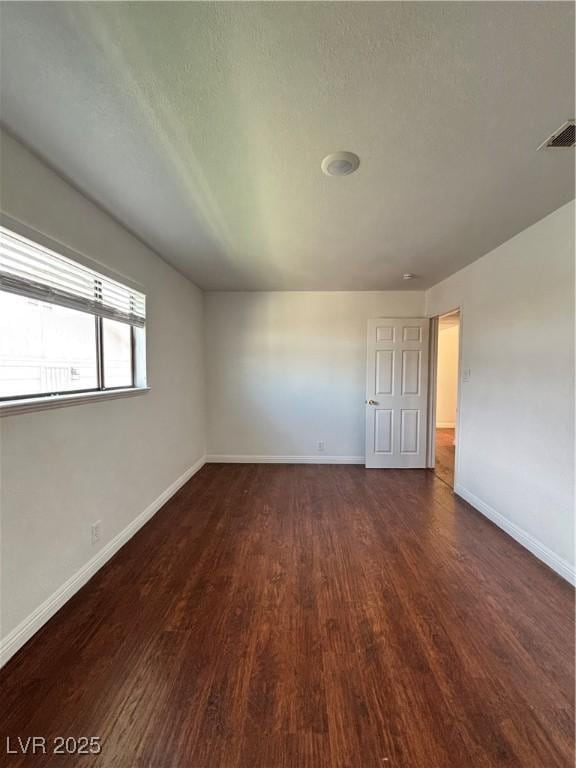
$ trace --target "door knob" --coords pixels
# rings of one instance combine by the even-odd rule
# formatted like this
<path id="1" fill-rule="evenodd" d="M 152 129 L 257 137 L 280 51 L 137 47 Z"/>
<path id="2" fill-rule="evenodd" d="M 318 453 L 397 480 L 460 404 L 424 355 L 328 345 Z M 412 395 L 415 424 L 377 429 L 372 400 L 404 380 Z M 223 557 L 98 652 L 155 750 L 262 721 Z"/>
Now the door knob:
<path id="1" fill-rule="evenodd" d="M 378 402 L 374 400 L 370 399 L 368 402 L 369 405 L 378 405 Z"/>

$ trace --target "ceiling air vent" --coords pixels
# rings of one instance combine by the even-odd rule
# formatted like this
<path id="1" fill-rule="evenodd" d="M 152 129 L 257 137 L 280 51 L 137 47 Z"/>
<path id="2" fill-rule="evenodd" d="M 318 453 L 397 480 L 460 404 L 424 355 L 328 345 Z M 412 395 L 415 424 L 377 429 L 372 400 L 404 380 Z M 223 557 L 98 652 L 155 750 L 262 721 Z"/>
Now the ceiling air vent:
<path id="1" fill-rule="evenodd" d="M 576 144 L 576 124 L 574 120 L 571 120 L 566 122 L 541 144 L 537 149 L 550 148 L 573 148 Z"/>

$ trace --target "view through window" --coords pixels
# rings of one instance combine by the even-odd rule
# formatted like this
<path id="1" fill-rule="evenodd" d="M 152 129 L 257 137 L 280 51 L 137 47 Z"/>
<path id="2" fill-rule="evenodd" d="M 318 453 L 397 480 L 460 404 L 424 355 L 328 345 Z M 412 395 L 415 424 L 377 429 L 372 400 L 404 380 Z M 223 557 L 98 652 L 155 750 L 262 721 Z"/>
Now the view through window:
<path id="1" fill-rule="evenodd" d="M 133 386 L 132 329 L 128 324 L 23 296 L 0 291 L 0 398 L 9 398 L 126 387 Z M 103 351 L 100 361 L 98 354 L 99 347 Z"/>
<path id="2" fill-rule="evenodd" d="M 108 388 L 132 386 L 133 381 L 132 358 L 132 330 L 130 326 L 107 318 L 103 318 L 102 326 L 104 387 Z"/>

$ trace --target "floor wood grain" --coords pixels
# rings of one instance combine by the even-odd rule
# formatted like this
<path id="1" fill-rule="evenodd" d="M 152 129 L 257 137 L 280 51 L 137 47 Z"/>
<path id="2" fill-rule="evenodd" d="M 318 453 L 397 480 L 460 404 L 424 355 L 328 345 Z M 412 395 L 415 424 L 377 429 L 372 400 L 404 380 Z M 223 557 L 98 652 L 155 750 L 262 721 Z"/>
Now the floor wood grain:
<path id="1" fill-rule="evenodd" d="M 455 428 L 437 428 L 435 436 L 435 466 L 434 471 L 437 476 L 453 489 L 454 483 L 455 451 Z"/>
<path id="2" fill-rule="evenodd" d="M 574 605 L 572 588 L 461 500 L 429 471 L 366 470 L 357 466 L 209 465 L 203 468 L 45 627 L 0 673 L 2 733 L 11 737 L 73 735 L 100 736 L 103 751 L 98 756 L 5 755 L 3 765 L 65 766 L 72 765 L 124 768 L 564 768 L 573 766 Z"/>

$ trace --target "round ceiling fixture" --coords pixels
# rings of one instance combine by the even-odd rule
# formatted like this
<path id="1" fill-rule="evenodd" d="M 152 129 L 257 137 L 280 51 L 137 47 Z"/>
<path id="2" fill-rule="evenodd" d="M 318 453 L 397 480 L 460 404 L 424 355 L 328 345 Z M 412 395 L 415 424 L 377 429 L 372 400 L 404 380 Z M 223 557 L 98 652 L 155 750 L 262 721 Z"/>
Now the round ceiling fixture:
<path id="1" fill-rule="evenodd" d="M 357 170 L 360 164 L 360 159 L 356 154 L 345 151 L 338 151 L 327 156 L 322 160 L 321 167 L 322 171 L 327 175 L 332 176 L 342 176 L 349 175 Z"/>
<path id="2" fill-rule="evenodd" d="M 404 273 L 402 276 L 404 281 L 405 280 L 412 280 L 417 278 L 418 277 L 416 274 L 412 273 Z"/>

